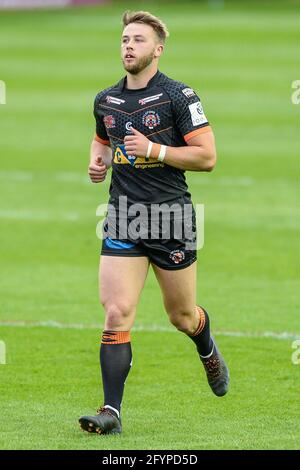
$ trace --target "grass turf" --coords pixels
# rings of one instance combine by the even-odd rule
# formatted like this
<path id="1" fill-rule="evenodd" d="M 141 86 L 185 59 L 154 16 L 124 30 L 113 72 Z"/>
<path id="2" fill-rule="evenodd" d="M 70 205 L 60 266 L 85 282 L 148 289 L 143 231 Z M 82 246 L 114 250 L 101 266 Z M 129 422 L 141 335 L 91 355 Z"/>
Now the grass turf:
<path id="1" fill-rule="evenodd" d="M 98 330 L 59 330 L 48 328 L 2 328 L 2 336 L 10 346 L 8 364 L 0 369 L 1 381 L 1 413 L 5 428 L 1 436 L 1 448 L 38 449 L 191 449 L 228 449 L 283 448 L 296 449 L 299 443 L 298 411 L 295 405 L 298 395 L 296 367 L 291 364 L 285 341 L 244 338 L 218 338 L 221 346 L 228 353 L 233 385 L 230 394 L 222 399 L 213 396 L 207 384 L 193 345 L 184 335 L 168 332 L 133 332 L 134 366 L 127 382 L 123 416 L 124 429 L 121 437 L 88 435 L 79 431 L 77 419 L 81 414 L 93 413 L 100 402 L 98 371 Z"/>
<path id="2" fill-rule="evenodd" d="M 171 34 L 160 68 L 163 72 L 197 89 L 216 134 L 219 162 L 213 174 L 187 174 L 194 202 L 206 204 L 205 247 L 199 252 L 198 275 L 198 299 L 211 312 L 213 328 L 219 331 L 243 332 L 251 334 L 267 332 L 299 334 L 299 182 L 299 141 L 300 107 L 291 103 L 291 82 L 299 78 L 298 52 L 300 36 L 298 25 L 299 4 L 295 2 L 261 2 L 225 3 L 225 8 L 218 8 L 200 4 L 163 6 L 150 3 L 147 7 L 167 21 Z M 1 157 L 0 180 L 1 321 L 52 322 L 88 325 L 104 321 L 97 299 L 97 269 L 99 242 L 95 235 L 96 205 L 107 200 L 108 182 L 100 186 L 88 185 L 86 174 L 89 142 L 93 134 L 92 101 L 97 91 L 117 81 L 123 74 L 119 59 L 119 21 L 124 5 L 46 12 L 0 13 L 0 78 L 7 84 L 7 105 L 0 107 Z M 75 420 L 83 413 L 92 412 L 101 402 L 97 353 L 98 330 L 94 329 L 69 329 L 0 327 L 0 339 L 7 343 L 8 365 L 0 366 L 1 415 L 6 425 L 0 432 L 0 448 L 105 449 L 152 449 L 270 448 L 293 449 L 299 447 L 300 430 L 296 395 L 300 366 L 291 365 L 291 340 L 249 337 L 217 336 L 231 369 L 232 385 L 230 394 L 223 399 L 216 399 L 209 391 L 190 342 L 178 333 L 150 331 L 153 326 L 168 327 L 155 277 L 150 273 L 138 310 L 137 325 L 149 331 L 134 333 L 134 366 L 128 380 L 124 402 L 124 434 L 114 439 L 80 434 Z"/>

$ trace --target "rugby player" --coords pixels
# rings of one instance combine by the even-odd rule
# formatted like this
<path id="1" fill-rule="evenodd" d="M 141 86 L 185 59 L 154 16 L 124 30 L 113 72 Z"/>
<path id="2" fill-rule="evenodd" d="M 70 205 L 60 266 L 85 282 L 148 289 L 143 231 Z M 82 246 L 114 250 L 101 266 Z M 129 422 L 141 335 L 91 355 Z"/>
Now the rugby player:
<path id="1" fill-rule="evenodd" d="M 100 358 L 104 396 L 104 403 L 95 416 L 82 416 L 79 420 L 82 429 L 101 434 L 117 434 L 121 432 L 121 405 L 125 383 L 132 363 L 130 331 L 134 323 L 137 305 L 151 263 L 161 290 L 165 308 L 171 323 L 195 343 L 197 352 L 204 367 L 209 385 L 216 396 L 223 396 L 228 392 L 229 378 L 228 369 L 210 333 L 210 322 L 208 314 L 204 308 L 196 304 L 196 256 L 195 213 L 194 208 L 183 218 L 180 210 L 170 218 L 170 227 L 167 233 L 160 215 L 150 210 L 153 206 L 175 207 L 182 209 L 187 206 L 193 207 L 184 174 L 186 170 L 210 172 L 214 167 L 217 160 L 213 133 L 196 92 L 185 84 L 168 77 L 158 70 L 158 63 L 163 51 L 168 32 L 165 24 L 158 18 L 145 11 L 127 12 L 123 16 L 123 28 L 121 48 L 121 58 L 127 75 L 116 84 L 97 94 L 94 104 L 94 113 L 96 121 L 96 133 L 91 145 L 89 175 L 92 182 L 97 183 L 104 181 L 107 175 L 107 170 L 112 167 L 109 204 L 108 216 L 105 222 L 99 273 L 101 303 L 105 312 L 105 323 L 100 346 Z M 130 209 L 137 205 L 149 210 L 140 225 L 137 237 L 133 218 Z M 186 235 L 186 231 L 181 231 L 181 237 L 175 236 L 175 228 L 181 214 L 181 225 L 194 229 Z M 149 228 L 149 219 L 157 230 L 153 237 L 153 227 Z M 120 205 L 121 198 L 125 199 L 125 207 Z"/>

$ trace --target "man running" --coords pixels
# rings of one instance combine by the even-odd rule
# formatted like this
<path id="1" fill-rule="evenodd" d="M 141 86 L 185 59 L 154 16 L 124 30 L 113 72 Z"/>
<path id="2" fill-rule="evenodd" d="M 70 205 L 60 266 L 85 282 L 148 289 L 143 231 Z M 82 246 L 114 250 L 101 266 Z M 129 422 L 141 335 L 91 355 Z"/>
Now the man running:
<path id="1" fill-rule="evenodd" d="M 121 432 L 121 405 L 125 382 L 131 367 L 132 359 L 130 331 L 134 323 L 137 305 L 151 263 L 163 296 L 165 309 L 172 324 L 194 342 L 201 361 L 205 369 L 209 385 L 216 396 L 224 396 L 228 391 L 229 371 L 210 333 L 210 320 L 205 309 L 196 304 L 196 252 L 195 215 L 184 174 L 185 170 L 198 171 L 212 171 L 217 160 L 213 132 L 206 118 L 199 98 L 194 90 L 182 83 L 169 78 L 158 70 L 158 64 L 168 33 L 166 26 L 160 19 L 145 11 L 124 13 L 121 55 L 126 75 L 120 82 L 97 94 L 94 105 L 94 113 L 96 121 L 96 134 L 91 146 L 89 173 L 92 182 L 97 183 L 104 181 L 108 168 L 112 165 L 112 173 L 108 213 L 104 227 L 104 235 L 100 263 L 100 295 L 105 314 L 105 324 L 100 347 L 100 357 L 104 395 L 104 403 L 95 416 L 84 416 L 78 419 L 83 430 L 103 434 L 116 434 Z M 138 211 L 144 217 L 136 217 Z"/>

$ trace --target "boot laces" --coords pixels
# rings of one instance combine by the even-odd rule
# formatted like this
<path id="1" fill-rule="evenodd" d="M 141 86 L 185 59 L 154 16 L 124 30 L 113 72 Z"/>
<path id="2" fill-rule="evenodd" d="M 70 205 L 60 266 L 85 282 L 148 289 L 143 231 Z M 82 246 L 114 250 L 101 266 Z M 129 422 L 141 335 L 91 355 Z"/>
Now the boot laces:
<path id="1" fill-rule="evenodd" d="M 220 360 L 215 356 L 204 361 L 204 365 L 208 376 L 212 378 L 217 378 L 221 373 Z"/>

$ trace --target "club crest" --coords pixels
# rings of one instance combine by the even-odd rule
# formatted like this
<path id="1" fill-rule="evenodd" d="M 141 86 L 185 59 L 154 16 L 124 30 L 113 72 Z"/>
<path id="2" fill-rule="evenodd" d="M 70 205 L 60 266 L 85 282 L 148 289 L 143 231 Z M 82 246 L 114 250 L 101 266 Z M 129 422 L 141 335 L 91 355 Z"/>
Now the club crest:
<path id="1" fill-rule="evenodd" d="M 143 114 L 143 116 L 142 121 L 145 126 L 151 130 L 156 127 L 160 124 L 160 118 L 159 114 L 152 110 L 150 110 Z"/>
<path id="2" fill-rule="evenodd" d="M 185 260 L 185 255 L 183 251 L 181 250 L 173 250 L 170 254 L 169 256 L 172 261 L 176 264 L 178 264 Z"/>

